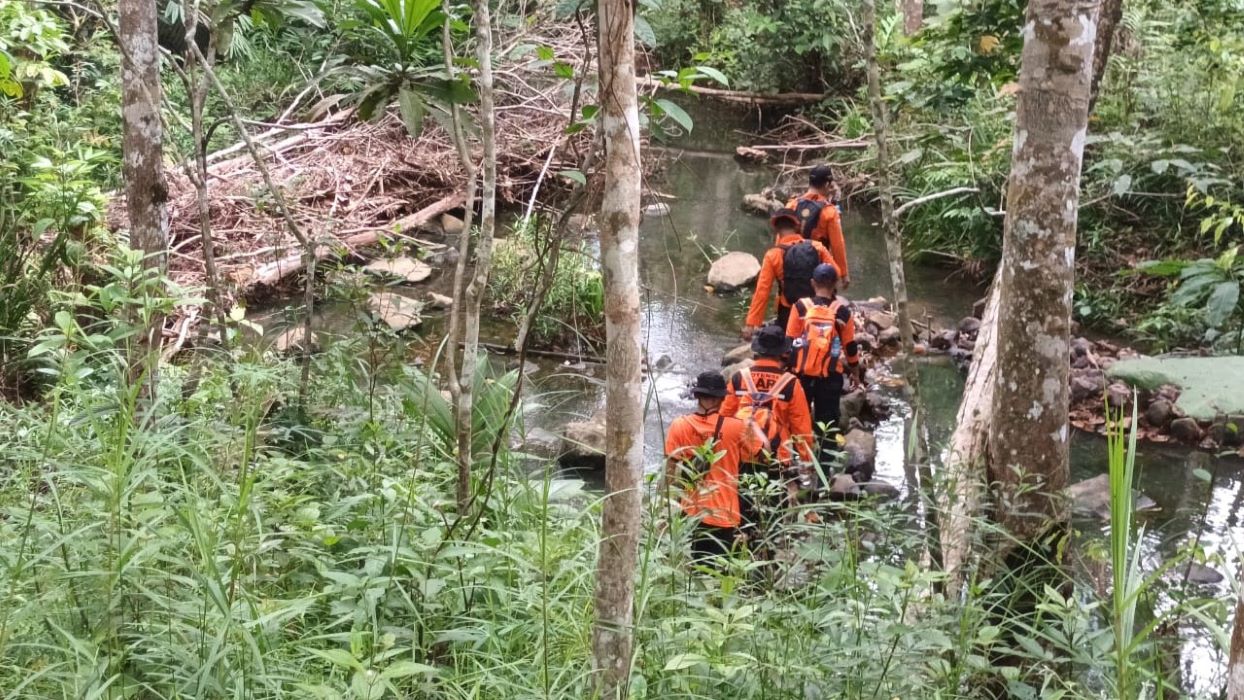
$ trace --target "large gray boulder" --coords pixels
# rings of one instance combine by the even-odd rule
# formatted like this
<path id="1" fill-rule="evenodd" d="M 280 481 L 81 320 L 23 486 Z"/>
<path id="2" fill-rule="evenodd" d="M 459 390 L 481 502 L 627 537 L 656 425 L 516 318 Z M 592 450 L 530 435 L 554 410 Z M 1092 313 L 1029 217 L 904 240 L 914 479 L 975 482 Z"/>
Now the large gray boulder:
<path id="1" fill-rule="evenodd" d="M 379 292 L 371 295 L 368 300 L 367 305 L 370 312 L 378 319 L 395 331 L 401 331 L 416 327 L 422 323 L 421 313 L 422 309 L 421 303 L 392 292 Z"/>
<path id="2" fill-rule="evenodd" d="M 1220 415 L 1244 415 L 1244 356 L 1222 357 L 1147 357 L 1122 359 L 1110 366 L 1107 374 L 1113 379 L 1143 390 L 1156 390 L 1165 385 L 1177 386 L 1180 391 L 1175 407 L 1182 410 L 1186 416 L 1208 424 Z"/>
<path id="3" fill-rule="evenodd" d="M 724 354 L 721 362 L 722 366 L 729 366 L 747 359 L 751 358 L 753 354 L 750 343 L 745 343 L 732 349 Z"/>
<path id="4" fill-rule="evenodd" d="M 1104 520 L 1110 519 L 1110 483 L 1109 474 L 1103 474 L 1078 482 L 1067 487 L 1067 494 L 1071 498 L 1073 511 L 1077 515 L 1094 517 Z M 1133 490 L 1133 507 L 1135 511 L 1140 512 L 1154 509 L 1157 505 L 1151 498 Z"/>
<path id="5" fill-rule="evenodd" d="M 391 259 L 379 259 L 371 262 L 364 269 L 369 273 L 384 277 L 395 278 L 410 283 L 422 282 L 431 276 L 433 271 L 432 267 L 426 263 L 406 256 L 402 256 Z"/>
<path id="6" fill-rule="evenodd" d="M 575 466 L 583 466 L 603 469 L 605 452 L 605 416 L 599 413 L 586 420 L 570 422 L 562 428 L 560 461 Z"/>
<path id="7" fill-rule="evenodd" d="M 870 476 L 875 465 L 877 450 L 875 437 L 872 433 L 857 429 L 853 429 L 845 434 L 844 450 L 847 456 L 846 465 L 846 470 Z"/>
<path id="8" fill-rule="evenodd" d="M 713 263 L 708 273 L 707 281 L 716 291 L 723 292 L 731 291 L 754 283 L 760 272 L 761 264 L 755 256 L 748 253 L 737 251 L 732 251 L 721 257 Z"/>

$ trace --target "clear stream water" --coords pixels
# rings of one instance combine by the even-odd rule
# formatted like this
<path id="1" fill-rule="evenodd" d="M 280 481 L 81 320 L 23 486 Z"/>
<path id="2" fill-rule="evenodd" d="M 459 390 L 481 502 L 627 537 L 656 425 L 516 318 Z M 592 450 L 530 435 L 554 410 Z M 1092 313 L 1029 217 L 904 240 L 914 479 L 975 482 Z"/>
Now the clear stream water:
<path id="1" fill-rule="evenodd" d="M 640 243 L 646 349 L 651 362 L 668 355 L 672 363 L 667 369 L 653 372 L 647 380 L 645 458 L 651 470 L 661 463 L 664 427 L 673 417 L 692 408 L 684 388 L 700 370 L 720 367 L 722 352 L 739 344 L 738 331 L 748 297 L 718 297 L 708 294 L 703 285 L 710 260 L 720 252 L 742 250 L 761 256 L 770 243 L 767 222 L 740 209 L 742 195 L 775 183 L 773 169 L 740 166 L 732 156 L 741 130 L 755 130 L 759 125 L 755 111 L 687 105 L 697 120 L 694 133 L 659 151 L 666 161 L 665 170 L 648 185 L 666 195 L 670 209 L 668 216 L 645 216 Z M 1145 567 L 1151 570 L 1182 545 L 1198 537 L 1213 566 L 1225 576 L 1223 582 L 1203 586 L 1206 595 L 1230 598 L 1244 532 L 1240 511 L 1244 501 L 1244 473 L 1239 462 L 1178 448 L 1142 446 L 1138 458 L 1139 486 L 1159 507 L 1137 519 L 1146 528 L 1143 542 Z M 599 367 L 576 371 L 551 363 L 540 363 L 526 414 L 526 427 L 555 431 L 567 421 L 604 409 Z M 908 282 L 915 316 L 950 325 L 969 313 L 983 289 L 943 268 L 908 265 Z M 884 243 L 872 211 L 847 208 L 844 224 L 853 283 L 848 296 L 859 299 L 891 293 Z M 963 385 L 961 373 L 943 359 L 933 357 L 921 363 L 921 390 L 932 445 L 942 444 L 951 432 Z M 1223 686 L 1223 660 L 1207 636 L 1183 629 L 1179 664 L 1185 688 L 1191 693 L 1210 693 Z M 904 461 L 906 406 L 898 405 L 894 417 L 878 427 L 878 477 L 900 486 L 911 505 Z M 1072 444 L 1073 481 L 1092 477 L 1107 471 L 1106 443 L 1094 435 L 1076 434 Z M 330 303 L 317 314 L 320 328 L 349 329 L 354 320 Z M 431 318 L 422 330 L 431 345 L 439 340 L 443 326 Z M 1083 520 L 1079 526 L 1090 538 L 1104 533 L 1103 524 Z M 1212 488 L 1192 473 L 1200 468 L 1215 473 Z M 592 487 L 601 485 L 601 474 L 575 473 Z M 430 284 L 444 290 L 449 273 L 443 269 Z M 286 315 L 272 310 L 256 320 L 270 323 Z M 403 292 L 420 298 L 426 287 Z"/>

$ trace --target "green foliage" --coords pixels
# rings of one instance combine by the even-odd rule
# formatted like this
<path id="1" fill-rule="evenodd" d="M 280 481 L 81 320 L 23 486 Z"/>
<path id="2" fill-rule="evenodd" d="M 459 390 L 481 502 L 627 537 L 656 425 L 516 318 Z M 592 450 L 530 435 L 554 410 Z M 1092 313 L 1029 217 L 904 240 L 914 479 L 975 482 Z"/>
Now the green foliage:
<path id="1" fill-rule="evenodd" d="M 603 281 L 594 252 L 587 241 L 563 242 L 541 310 L 531 327 L 532 339 L 539 343 L 567 345 L 572 343 L 592 348 L 602 345 L 604 337 L 604 296 Z M 516 228 L 508 238 L 498 241 L 495 248 L 487 298 L 494 307 L 517 322 L 525 315 L 548 264 L 553 260 L 541 221 L 533 220 Z"/>
<path id="2" fill-rule="evenodd" d="M 1195 311 L 1206 327 L 1204 340 L 1212 344 L 1229 340 L 1231 346 L 1238 348 L 1244 335 L 1244 307 L 1241 303 L 1241 286 L 1244 282 L 1244 259 L 1238 259 L 1239 247 L 1232 247 L 1215 259 L 1151 261 L 1140 265 L 1140 271 L 1157 276 L 1177 278 L 1177 282 L 1167 301 L 1171 307 Z M 1230 336 L 1223 335 L 1227 328 L 1234 331 Z"/>
<path id="3" fill-rule="evenodd" d="M 859 81 L 854 65 L 861 54 L 852 21 L 853 6 L 848 3 L 807 0 L 735 3 L 721 0 L 660 0 L 643 4 L 641 15 L 651 25 L 657 55 L 665 65 L 682 65 L 686 63 L 711 64 L 740 89 L 768 92 L 804 89 L 838 91 Z"/>
<path id="4" fill-rule="evenodd" d="M 434 34 L 447 21 L 454 21 L 458 31 L 465 31 L 465 26 L 460 20 L 451 20 L 442 13 L 440 0 L 356 0 L 356 7 L 367 18 L 369 35 L 379 39 L 386 48 L 386 62 L 351 66 L 345 70 L 362 81 L 364 86 L 358 98 L 360 116 L 368 120 L 380 114 L 396 99 L 404 125 L 412 137 L 419 135 L 424 118 L 430 108 L 447 116 L 452 104 L 466 102 L 473 98 L 467 73 L 461 73 L 458 79 L 451 80 L 442 65 Z"/>

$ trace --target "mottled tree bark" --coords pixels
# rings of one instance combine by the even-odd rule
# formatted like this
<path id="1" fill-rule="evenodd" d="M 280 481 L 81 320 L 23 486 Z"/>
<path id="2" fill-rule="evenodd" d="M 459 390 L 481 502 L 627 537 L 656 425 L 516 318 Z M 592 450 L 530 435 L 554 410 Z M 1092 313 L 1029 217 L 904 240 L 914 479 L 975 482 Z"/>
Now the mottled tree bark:
<path id="1" fill-rule="evenodd" d="M 1100 87 L 1112 51 L 1117 28 L 1122 18 L 1123 10 L 1123 0 L 1101 0 L 1101 6 L 1100 10 L 1093 56 L 1093 69 L 1089 105 L 1090 114 L 1095 107 L 1099 94 Z"/>
<path id="2" fill-rule="evenodd" d="M 144 252 L 146 266 L 163 272 L 167 266 L 168 224 L 167 206 L 168 192 L 163 167 L 163 135 L 160 114 L 161 89 L 155 0 L 120 0 L 118 31 L 122 47 L 122 102 L 123 156 L 122 173 L 124 178 L 131 247 Z M 135 346 L 130 361 L 131 377 L 137 379 L 145 374 L 144 380 L 149 396 L 153 396 L 157 382 L 159 350 L 162 338 L 163 316 L 151 319 Z"/>
<path id="3" fill-rule="evenodd" d="M 958 592 L 964 583 L 964 568 L 970 554 L 972 518 L 979 512 L 988 452 L 988 436 L 992 410 L 997 352 L 996 330 L 1000 288 L 996 282 L 992 285 L 974 348 L 974 357 L 969 371 L 951 439 L 943 461 L 943 477 L 939 483 L 938 504 L 943 569 L 947 577 L 946 589 L 952 596 Z"/>
<path id="4" fill-rule="evenodd" d="M 1097 8 L 1096 0 L 1031 0 L 1027 10 L 1019 82 L 1014 143 L 1007 199 L 997 336 L 997 363 L 989 441 L 988 477 L 995 490 L 995 519 L 1020 541 L 1033 540 L 1053 522 L 1065 522 L 1068 515 L 1062 492 L 1068 481 L 1068 406 L 1069 348 L 1080 174 L 1086 134 Z"/>
<path id="5" fill-rule="evenodd" d="M 598 59 L 605 173 L 600 218 L 600 237 L 605 299 L 606 335 L 606 471 L 607 493 L 604 501 L 595 593 L 595 620 L 592 643 L 600 697 L 612 700 L 627 695 L 633 639 L 633 603 L 641 508 L 643 440 L 641 373 L 641 327 L 638 261 L 641 181 L 638 110 L 634 66 L 634 8 L 630 0 L 598 0 Z"/>
<path id="6" fill-rule="evenodd" d="M 903 19 L 903 29 L 905 35 L 910 36 L 919 32 L 923 24 L 924 0 L 898 0 L 899 10 Z"/>
<path id="7" fill-rule="evenodd" d="M 466 287 L 462 313 L 463 341 L 456 408 L 456 421 L 458 453 L 457 497 L 461 510 L 470 499 L 473 452 L 473 390 L 478 360 L 480 311 L 490 269 L 495 232 L 495 206 L 497 182 L 497 167 L 494 90 L 491 58 L 492 38 L 489 1 L 475 0 L 473 20 L 476 38 L 476 53 L 479 70 L 477 81 L 480 98 L 480 132 L 483 148 L 480 236 L 476 245 L 475 266 L 471 281 Z M 469 239 L 469 230 L 462 234 Z"/>
<path id="8" fill-rule="evenodd" d="M 1227 700 L 1244 700 L 1244 566 L 1240 571 L 1241 580 L 1240 589 L 1235 611 L 1234 622 L 1229 651 L 1226 696 Z"/>
<path id="9" fill-rule="evenodd" d="M 862 4 L 862 39 L 865 49 L 868 83 L 877 159 L 876 165 L 879 200 L 896 312 L 904 350 L 910 359 L 914 343 L 913 327 L 910 316 L 901 237 L 894 206 L 893 184 L 888 139 L 889 120 L 888 111 L 882 95 L 874 36 L 876 24 L 875 0 L 864 0 Z"/>

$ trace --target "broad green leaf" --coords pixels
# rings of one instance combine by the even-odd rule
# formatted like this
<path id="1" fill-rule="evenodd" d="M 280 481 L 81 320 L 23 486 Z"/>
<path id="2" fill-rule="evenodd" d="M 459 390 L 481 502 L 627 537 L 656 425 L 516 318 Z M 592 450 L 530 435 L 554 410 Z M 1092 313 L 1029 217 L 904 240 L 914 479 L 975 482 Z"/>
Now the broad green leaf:
<path id="1" fill-rule="evenodd" d="M 1203 295 L 1209 286 L 1221 280 L 1217 275 L 1202 275 L 1185 280 L 1170 298 L 1171 303 L 1177 306 L 1188 306 L 1198 301 Z"/>
<path id="2" fill-rule="evenodd" d="M 1206 304 L 1207 316 L 1207 322 L 1212 326 L 1221 326 L 1235 311 L 1240 297 L 1240 283 L 1234 279 L 1216 284 Z"/>
<path id="3" fill-rule="evenodd" d="M 553 49 L 545 45 L 536 47 L 536 54 L 538 58 L 543 61 L 550 61 L 554 60 L 555 56 Z"/>
<path id="4" fill-rule="evenodd" d="M 1202 468 L 1197 468 L 1192 471 L 1194 477 L 1198 479 L 1207 483 L 1211 481 L 1212 477 L 1210 472 Z"/>
<path id="5" fill-rule="evenodd" d="M 1165 173 L 1168 169 L 1170 165 L 1170 162 L 1166 160 L 1156 160 L 1151 162 L 1151 170 L 1156 174 L 1160 175 Z"/>
<path id="6" fill-rule="evenodd" d="M 398 679 L 421 674 L 432 674 L 436 673 L 436 669 L 429 665 L 408 661 L 400 661 L 385 668 L 380 675 L 381 679 L 386 680 Z"/>
<path id="7" fill-rule="evenodd" d="M 584 186 L 587 184 L 585 175 L 581 171 L 575 170 L 565 170 L 558 172 L 559 176 L 564 177 Z"/>
<path id="8" fill-rule="evenodd" d="M 677 654 L 669 660 L 663 670 L 670 671 L 684 670 L 699 664 L 706 662 L 706 658 L 699 654 L 691 653 Z"/>
<path id="9" fill-rule="evenodd" d="M 1112 188 L 1113 192 L 1117 197 L 1129 192 L 1132 184 L 1132 178 L 1129 174 L 1124 174 L 1114 180 Z"/>
<path id="10" fill-rule="evenodd" d="M 363 671 L 363 665 L 348 652 L 342 649 L 328 649 L 324 650 L 311 648 L 304 650 L 315 656 L 317 656 L 337 666 L 358 671 Z"/>
<path id="11" fill-rule="evenodd" d="M 725 87 L 729 87 L 729 82 L 725 74 L 715 68 L 708 66 L 699 66 L 698 70 L 701 73 Z"/>
<path id="12" fill-rule="evenodd" d="M 664 114 L 668 116 L 676 122 L 688 133 L 692 131 L 694 123 L 690 115 L 677 104 L 667 99 L 657 99 L 656 104 Z"/>
<path id="13" fill-rule="evenodd" d="M 653 47 L 657 46 L 657 42 L 655 32 L 649 22 L 642 16 L 634 16 L 634 36 L 640 43 L 648 47 Z"/>
<path id="14" fill-rule="evenodd" d="M 554 74 L 559 78 L 570 80 L 575 77 L 574 68 L 570 64 L 563 62 L 558 62 L 553 65 Z"/>
<path id="15" fill-rule="evenodd" d="M 399 111 L 408 133 L 412 138 L 418 137 L 421 131 L 424 117 L 426 113 L 426 108 L 423 101 L 413 88 L 404 85 L 399 89 L 398 96 Z"/>
<path id="16" fill-rule="evenodd" d="M 1177 275 L 1188 266 L 1189 262 L 1182 260 L 1151 260 L 1140 263 L 1137 267 L 1138 270 L 1146 274 L 1163 277 L 1172 277 Z"/>

